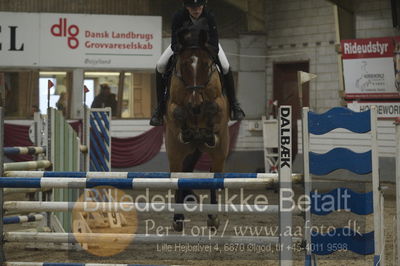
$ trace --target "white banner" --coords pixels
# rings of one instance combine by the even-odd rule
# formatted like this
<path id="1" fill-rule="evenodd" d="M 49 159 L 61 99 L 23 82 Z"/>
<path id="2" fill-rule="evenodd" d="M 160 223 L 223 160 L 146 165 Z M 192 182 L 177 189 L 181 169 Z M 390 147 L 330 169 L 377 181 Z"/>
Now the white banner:
<path id="1" fill-rule="evenodd" d="M 71 14 L 37 13 L 14 13 L 0 12 L 0 66 L 41 67 L 70 67 L 90 69 L 97 68 L 110 69 L 114 68 L 129 69 L 154 69 L 161 52 L 162 37 L 161 32 L 162 25 L 161 17 L 148 16 L 93 15 Z"/>
<path id="2" fill-rule="evenodd" d="M 0 66 L 18 66 L 39 67 L 39 41 L 40 37 L 39 28 L 39 14 L 23 13 L 8 13 L 0 12 Z"/>
<path id="3" fill-rule="evenodd" d="M 393 58 L 370 58 L 366 59 L 360 59 L 344 60 L 343 65 L 345 72 L 345 86 L 347 94 L 350 94 L 365 93 L 363 94 L 398 93 L 394 85 L 395 77 L 393 67 Z"/>
<path id="4" fill-rule="evenodd" d="M 377 114 L 378 118 L 385 119 L 393 119 L 399 117 L 400 117 L 400 102 L 349 102 L 347 105 L 348 108 L 354 111 L 359 112 L 365 111 L 370 109 L 372 105 L 373 106 L 376 106 L 377 110 Z"/>

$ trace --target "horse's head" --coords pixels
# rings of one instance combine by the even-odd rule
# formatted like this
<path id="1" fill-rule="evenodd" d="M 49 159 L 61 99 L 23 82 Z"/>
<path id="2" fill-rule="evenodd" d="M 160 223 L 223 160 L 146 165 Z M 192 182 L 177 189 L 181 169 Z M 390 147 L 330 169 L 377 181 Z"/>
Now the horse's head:
<path id="1" fill-rule="evenodd" d="M 200 47 L 194 47 L 185 49 L 181 52 L 180 59 L 180 70 L 185 89 L 191 92 L 200 90 L 206 88 L 210 81 L 211 75 L 213 71 L 213 62 L 211 58 L 206 50 Z"/>
<path id="2" fill-rule="evenodd" d="M 184 30 L 178 35 L 179 43 L 181 48 L 178 57 L 178 63 L 176 69 L 176 74 L 180 79 L 184 88 L 185 101 L 195 113 L 200 112 L 200 108 L 205 99 L 205 89 L 211 85 L 212 76 L 216 71 L 216 66 L 209 50 L 206 45 L 208 36 L 203 24 L 199 23 Z"/>

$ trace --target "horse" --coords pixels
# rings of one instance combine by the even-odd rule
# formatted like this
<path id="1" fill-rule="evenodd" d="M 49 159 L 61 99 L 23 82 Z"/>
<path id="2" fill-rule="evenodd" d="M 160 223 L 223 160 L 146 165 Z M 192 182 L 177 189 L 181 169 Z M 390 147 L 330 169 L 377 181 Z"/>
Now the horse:
<path id="1" fill-rule="evenodd" d="M 395 78 L 395 86 L 398 92 L 399 91 L 400 93 L 400 42 L 396 42 L 395 44 L 395 48 L 393 54 L 394 52 L 394 60 Z"/>
<path id="2" fill-rule="evenodd" d="M 192 28 L 178 34 L 178 41 L 181 48 L 177 54 L 168 87 L 169 93 L 166 105 L 165 124 L 165 138 L 166 150 L 169 162 L 170 172 L 192 172 L 202 153 L 208 153 L 212 161 L 210 172 L 223 172 L 226 158 L 229 150 L 229 131 L 228 127 L 229 117 L 229 108 L 227 99 L 223 92 L 220 75 L 211 50 L 206 46 L 207 36 L 206 31 Z M 179 190 L 175 192 L 175 203 L 185 203 L 194 193 L 190 190 Z M 173 227 L 175 231 L 183 231 L 184 214 L 174 214 Z M 217 215 L 208 215 L 207 223 L 208 227 L 216 230 L 220 224 Z M 216 191 L 210 190 L 210 204 L 217 204 Z M 195 201 L 196 195 L 191 199 Z"/>

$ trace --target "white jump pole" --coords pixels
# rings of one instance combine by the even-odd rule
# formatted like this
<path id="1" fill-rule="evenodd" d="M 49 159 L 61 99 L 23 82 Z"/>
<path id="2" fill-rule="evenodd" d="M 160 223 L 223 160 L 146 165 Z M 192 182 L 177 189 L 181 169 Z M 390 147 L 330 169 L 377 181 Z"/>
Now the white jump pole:
<path id="1" fill-rule="evenodd" d="M 32 169 L 47 168 L 51 166 L 51 162 L 47 160 L 40 160 L 38 161 L 33 161 L 19 162 L 5 163 L 4 166 L 4 171 L 8 171 L 27 170 Z"/>
<path id="2" fill-rule="evenodd" d="M 178 243 L 201 244 L 225 244 L 236 243 L 261 245 L 270 244 L 275 244 L 279 243 L 279 237 L 274 237 L 228 236 L 194 236 L 178 234 L 176 235 L 164 235 L 142 234 L 130 234 L 98 233 L 60 233 L 26 232 L 4 232 L 4 238 L 6 242 L 35 242 L 58 243 L 112 243 L 117 245 L 132 242 L 138 244 L 145 244 L 164 243 L 171 244 Z M 295 242 L 301 242 L 303 238 L 295 238 Z"/>
<path id="3" fill-rule="evenodd" d="M 255 215 L 276 214 L 279 212 L 279 205 L 246 205 L 224 204 L 183 204 L 167 203 L 123 202 L 43 202 L 21 201 L 6 201 L 4 204 L 4 211 L 19 211 L 24 212 L 28 211 L 35 212 L 68 212 L 72 211 L 87 212 L 103 212 L 126 211 L 146 212 L 165 213 L 172 213 L 176 212 L 181 213 L 205 213 L 209 214 L 230 213 L 251 214 Z M 302 213 L 299 209 L 295 209 L 293 212 L 298 215 Z"/>

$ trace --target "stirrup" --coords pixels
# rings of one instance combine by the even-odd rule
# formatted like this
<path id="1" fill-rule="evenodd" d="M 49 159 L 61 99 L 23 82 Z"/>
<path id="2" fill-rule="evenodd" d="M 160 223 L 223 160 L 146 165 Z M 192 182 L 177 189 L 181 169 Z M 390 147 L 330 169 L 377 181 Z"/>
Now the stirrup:
<path id="1" fill-rule="evenodd" d="M 243 110 L 241 108 L 238 103 L 234 104 L 233 103 L 231 110 L 231 120 L 234 121 L 240 121 L 244 119 L 245 118 L 245 114 Z"/>
<path id="2" fill-rule="evenodd" d="M 153 126 L 162 126 L 164 121 L 163 120 L 163 115 L 159 108 L 157 108 L 152 116 L 150 120 L 150 125 Z"/>

